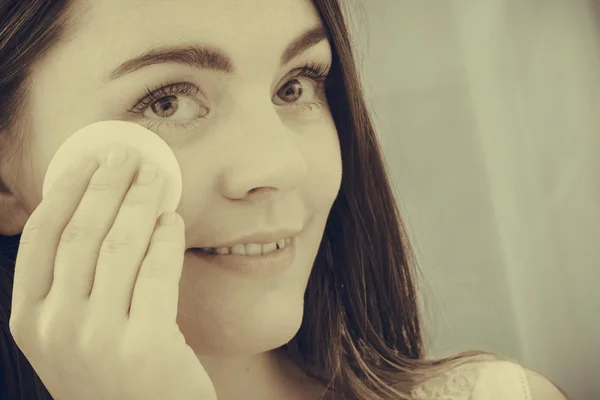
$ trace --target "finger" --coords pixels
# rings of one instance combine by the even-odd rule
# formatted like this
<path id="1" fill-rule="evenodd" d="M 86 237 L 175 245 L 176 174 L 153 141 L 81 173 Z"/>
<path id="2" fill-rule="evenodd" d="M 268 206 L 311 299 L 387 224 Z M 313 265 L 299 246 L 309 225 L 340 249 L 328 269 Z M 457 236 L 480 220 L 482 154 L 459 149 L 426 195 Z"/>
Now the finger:
<path id="1" fill-rule="evenodd" d="M 123 200 L 130 186 L 138 164 L 139 156 L 133 149 L 127 148 L 126 157 L 122 162 L 117 164 L 109 163 L 106 157 L 102 156 L 102 163 L 90 181 L 78 207 L 63 232 L 56 254 L 54 281 L 51 291 L 59 294 L 61 299 L 66 302 L 77 301 L 83 299 L 87 300 L 92 289 L 96 266 L 102 244 L 113 224 Z"/>
<path id="2" fill-rule="evenodd" d="M 16 260 L 12 301 L 12 312 L 27 304 L 32 305 L 46 298 L 51 289 L 54 278 L 55 257 L 62 232 L 70 220 L 81 200 L 92 176 L 99 166 L 94 157 L 88 154 L 84 154 L 69 167 L 54 183 L 46 196 L 34 211 L 26 223 L 21 236 Z M 79 163 L 86 162 L 84 166 Z"/>
<path id="3" fill-rule="evenodd" d="M 150 172 L 144 164 L 140 170 L 133 185 L 127 194 L 119 211 L 114 223 L 101 248 L 89 302 L 90 311 L 112 318 L 118 316 L 127 317 L 137 273 L 146 253 L 156 222 L 160 197 L 166 179 L 164 175 L 155 169 Z M 154 174 L 153 180 L 149 181 L 138 178 L 147 175 L 151 179 Z"/>
<path id="4" fill-rule="evenodd" d="M 139 270 L 132 297 L 129 316 L 131 322 L 146 325 L 152 324 L 157 320 L 175 324 L 178 310 L 179 292 L 179 284 L 181 277 L 184 260 L 185 246 L 185 228 L 183 219 L 176 213 L 165 212 L 161 216 L 150 242 L 147 253 Z M 162 224 L 168 214 L 173 214 L 175 219 L 172 224 Z"/>

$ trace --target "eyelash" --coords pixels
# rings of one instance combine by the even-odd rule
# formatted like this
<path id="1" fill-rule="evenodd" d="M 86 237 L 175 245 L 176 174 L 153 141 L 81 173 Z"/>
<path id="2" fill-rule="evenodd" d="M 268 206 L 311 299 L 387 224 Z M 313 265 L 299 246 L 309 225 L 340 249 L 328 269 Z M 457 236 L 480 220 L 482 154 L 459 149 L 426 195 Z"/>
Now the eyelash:
<path id="1" fill-rule="evenodd" d="M 148 107 L 162 98 L 170 96 L 179 95 L 195 96 L 199 91 L 199 87 L 187 82 L 168 82 L 153 90 L 146 86 L 146 92 L 144 96 L 140 98 L 134 106 L 127 111 L 133 114 L 143 114 Z M 318 91 L 325 89 L 327 85 L 327 80 L 330 70 L 330 66 L 324 63 L 320 63 L 308 62 L 296 73 L 289 80 L 302 77 L 309 78 L 316 82 Z M 291 107 L 298 107 L 305 109 L 312 110 L 315 106 L 320 108 L 324 104 L 323 100 L 311 103 L 303 104 L 290 104 Z M 189 128 L 194 126 L 186 122 L 185 126 Z M 157 122 L 161 124 L 165 122 Z"/>

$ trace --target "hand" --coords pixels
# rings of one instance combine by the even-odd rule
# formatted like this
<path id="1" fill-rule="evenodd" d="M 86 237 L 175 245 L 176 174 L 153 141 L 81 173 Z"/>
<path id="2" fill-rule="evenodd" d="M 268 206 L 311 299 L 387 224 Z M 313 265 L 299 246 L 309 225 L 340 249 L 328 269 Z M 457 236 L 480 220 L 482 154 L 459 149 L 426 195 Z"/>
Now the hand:
<path id="1" fill-rule="evenodd" d="M 54 184 L 48 194 L 28 219 L 22 234 L 16 262 L 10 328 L 15 341 L 55 400 L 162 400 L 166 399 L 191 400 L 215 400 L 216 392 L 209 377 L 193 351 L 187 344 L 176 322 L 179 288 L 185 250 L 184 223 L 177 213 L 173 225 L 157 225 L 158 202 L 165 177 L 159 171 L 155 180 L 144 183 L 132 181 L 137 172 L 140 157 L 135 149 L 127 148 L 128 157 L 121 164 L 111 165 L 90 155 L 87 167 L 69 169 Z"/>

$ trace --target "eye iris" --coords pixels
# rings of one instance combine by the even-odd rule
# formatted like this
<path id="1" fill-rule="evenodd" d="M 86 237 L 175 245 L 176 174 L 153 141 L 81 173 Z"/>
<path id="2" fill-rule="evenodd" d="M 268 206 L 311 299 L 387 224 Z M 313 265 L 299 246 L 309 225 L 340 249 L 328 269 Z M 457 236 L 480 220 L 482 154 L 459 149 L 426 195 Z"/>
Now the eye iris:
<path id="1" fill-rule="evenodd" d="M 167 96 L 157 100 L 151 105 L 151 109 L 157 115 L 164 118 L 167 118 L 171 116 L 176 112 L 178 105 L 178 101 L 176 96 Z"/>
<path id="2" fill-rule="evenodd" d="M 282 92 L 282 97 L 289 96 L 294 96 L 294 94 L 296 94 L 295 99 L 291 100 L 292 101 L 297 100 L 298 97 L 302 96 L 303 92 L 303 88 L 301 84 L 296 80 L 292 81 L 290 84 L 286 86 L 282 89 L 283 93 Z"/>

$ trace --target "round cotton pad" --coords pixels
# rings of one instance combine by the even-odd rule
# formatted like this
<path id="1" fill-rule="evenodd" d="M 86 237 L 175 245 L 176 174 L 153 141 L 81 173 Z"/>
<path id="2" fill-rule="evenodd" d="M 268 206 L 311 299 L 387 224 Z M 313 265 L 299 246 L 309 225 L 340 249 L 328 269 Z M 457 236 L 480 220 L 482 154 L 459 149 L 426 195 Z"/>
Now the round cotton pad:
<path id="1" fill-rule="evenodd" d="M 75 157 L 85 152 L 92 156 L 99 153 L 99 149 L 103 149 L 99 156 L 98 161 L 107 154 L 111 144 L 119 143 L 137 150 L 140 156 L 140 163 L 150 162 L 156 165 L 166 177 L 166 181 L 164 185 L 157 216 L 166 211 L 175 211 L 179 204 L 182 193 L 182 179 L 181 172 L 178 162 L 169 145 L 153 132 L 135 123 L 113 120 L 94 123 L 81 128 L 69 137 L 59 148 L 50 163 L 43 181 L 42 196 L 45 197 L 50 187 L 63 173 Z"/>

